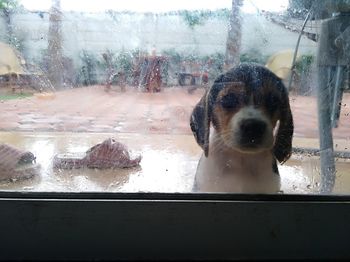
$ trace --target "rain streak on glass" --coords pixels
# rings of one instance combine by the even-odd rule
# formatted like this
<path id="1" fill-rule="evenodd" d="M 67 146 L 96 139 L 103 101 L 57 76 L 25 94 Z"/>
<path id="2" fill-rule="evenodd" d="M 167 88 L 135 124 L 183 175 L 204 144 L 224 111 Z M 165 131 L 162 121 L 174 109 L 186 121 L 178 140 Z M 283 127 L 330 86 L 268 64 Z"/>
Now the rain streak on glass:
<path id="1" fill-rule="evenodd" d="M 350 189 L 349 162 L 350 101 L 349 88 L 350 1 L 249 0 L 185 1 L 136 0 L 130 1 L 0 0 L 0 149 L 0 190 L 48 191 L 175 192 L 212 191 L 240 193 L 329 194 L 348 194 Z M 247 63 L 256 69 L 238 69 L 231 74 L 223 75 L 242 63 Z M 36 161 L 23 162 L 22 156 L 31 153 Z M 272 76 L 262 72 L 261 68 L 268 69 Z M 203 170 L 211 170 L 212 175 L 204 175 Z"/>

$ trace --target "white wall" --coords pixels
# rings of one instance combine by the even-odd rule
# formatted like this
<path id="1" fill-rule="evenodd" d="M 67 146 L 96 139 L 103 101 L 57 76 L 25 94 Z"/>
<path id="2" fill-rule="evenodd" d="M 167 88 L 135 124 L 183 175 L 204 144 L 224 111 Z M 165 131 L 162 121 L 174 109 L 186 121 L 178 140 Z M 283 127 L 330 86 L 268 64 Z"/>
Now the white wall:
<path id="1" fill-rule="evenodd" d="M 68 12 L 63 14 L 63 36 L 64 42 L 63 46 L 65 55 L 70 56 L 78 67 L 79 61 L 79 53 L 84 49 L 99 55 L 107 49 L 117 51 L 122 49 L 129 50 L 137 48 L 145 49 L 150 51 L 154 46 L 158 52 L 166 49 L 175 48 L 178 52 L 195 53 L 203 55 L 219 52 L 224 53 L 227 33 L 227 21 L 221 18 L 210 18 L 204 25 L 196 26 L 192 29 L 186 25 L 182 17 L 178 15 L 123 14 L 118 14 L 114 19 L 107 13 L 86 13 Z M 278 51 L 286 49 L 294 49 L 298 35 L 268 21 L 264 17 L 250 14 L 244 14 L 244 18 L 242 34 L 242 53 L 254 48 L 258 50 L 264 55 L 270 55 Z M 44 13 L 42 18 L 36 13 L 27 12 L 13 15 L 13 22 L 15 26 L 15 33 L 20 36 L 24 36 L 25 40 L 24 44 L 26 57 L 31 60 L 38 60 L 43 49 L 47 48 L 48 14 Z M 303 53 L 315 53 L 316 44 L 303 37 L 299 51 Z M 4 35 L 4 21 L 0 18 L 0 40 Z"/>

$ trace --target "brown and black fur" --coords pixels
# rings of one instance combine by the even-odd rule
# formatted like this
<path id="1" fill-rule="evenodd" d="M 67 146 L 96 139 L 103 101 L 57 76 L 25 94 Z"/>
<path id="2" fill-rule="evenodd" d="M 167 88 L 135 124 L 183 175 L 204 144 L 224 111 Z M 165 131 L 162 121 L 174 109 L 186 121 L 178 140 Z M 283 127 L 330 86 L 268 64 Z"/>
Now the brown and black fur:
<path id="1" fill-rule="evenodd" d="M 210 87 L 195 107 L 192 113 L 190 123 L 191 128 L 197 142 L 202 147 L 205 158 L 211 153 L 209 145 L 210 141 L 210 126 L 213 127 L 216 133 L 221 134 L 230 132 L 231 127 L 230 123 L 235 116 L 242 108 L 250 107 L 260 111 L 264 119 L 268 119 L 269 124 L 274 129 L 279 122 L 279 126 L 275 136 L 273 144 L 270 150 L 275 159 L 271 164 L 271 172 L 278 173 L 276 158 L 280 163 L 284 163 L 291 156 L 293 129 L 294 131 L 293 119 L 289 103 L 288 92 L 281 80 L 273 73 L 263 66 L 252 63 L 243 63 L 218 77 L 211 88 Z M 232 148 L 233 151 L 238 148 Z"/>

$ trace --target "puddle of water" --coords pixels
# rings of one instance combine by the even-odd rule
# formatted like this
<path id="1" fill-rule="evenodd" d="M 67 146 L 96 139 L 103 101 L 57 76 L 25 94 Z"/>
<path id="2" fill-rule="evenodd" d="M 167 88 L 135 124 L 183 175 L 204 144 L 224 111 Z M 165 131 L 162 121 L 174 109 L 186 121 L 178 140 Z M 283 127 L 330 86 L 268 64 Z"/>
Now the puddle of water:
<path id="1" fill-rule="evenodd" d="M 189 141 L 194 139 L 190 136 L 149 135 L 145 136 L 134 134 L 94 134 L 68 133 L 44 133 L 40 134 L 22 133 L 0 133 L 0 140 L 13 145 L 33 152 L 37 158 L 37 162 L 41 164 L 41 175 L 36 178 L 13 182 L 0 182 L 0 190 L 58 191 L 90 191 L 157 192 L 187 192 L 191 190 L 197 162 L 201 152 L 195 143 Z M 128 169 L 100 170 L 89 169 L 59 170 L 52 168 L 52 161 L 55 154 L 60 153 L 80 154 L 108 137 L 114 137 L 119 141 L 126 144 L 131 152 L 131 156 L 142 154 L 141 167 Z"/>
<path id="2" fill-rule="evenodd" d="M 49 191 L 79 192 L 83 191 L 122 192 L 191 192 L 194 176 L 201 151 L 191 135 L 164 135 L 114 134 L 60 133 L 0 132 L 0 140 L 18 147 L 32 151 L 37 157 L 37 162 L 41 164 L 41 175 L 30 179 L 13 182 L 0 182 L 0 190 Z M 141 154 L 143 158 L 139 167 L 130 169 L 101 170 L 87 169 L 65 170 L 53 170 L 52 165 L 53 156 L 58 153 L 70 153 L 77 154 L 85 151 L 92 146 L 109 137 L 113 137 L 117 140 L 126 144 L 134 155 Z M 310 157 L 294 157 L 284 165 L 279 167 L 283 193 L 317 193 L 320 184 L 319 159 Z M 334 193 L 350 193 L 350 173 L 348 161 L 337 161 L 337 178 Z"/>

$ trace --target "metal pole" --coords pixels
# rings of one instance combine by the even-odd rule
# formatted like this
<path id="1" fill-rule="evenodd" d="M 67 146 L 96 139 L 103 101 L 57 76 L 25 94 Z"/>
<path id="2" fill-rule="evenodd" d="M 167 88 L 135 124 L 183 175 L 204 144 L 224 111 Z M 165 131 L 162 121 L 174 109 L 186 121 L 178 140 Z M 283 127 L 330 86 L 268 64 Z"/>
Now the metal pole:
<path id="1" fill-rule="evenodd" d="M 318 50 L 318 99 L 318 120 L 319 126 L 320 148 L 321 176 L 321 187 L 320 191 L 324 194 L 332 192 L 335 182 L 335 166 L 333 150 L 332 124 L 331 123 L 331 106 L 333 101 L 331 99 L 330 92 L 332 87 L 330 83 L 331 79 L 329 74 L 330 68 L 326 58 L 327 57 L 329 36 L 328 27 L 328 20 L 322 22 Z"/>
<path id="2" fill-rule="evenodd" d="M 317 59 L 318 69 L 318 115 L 319 125 L 320 147 L 321 175 L 321 193 L 327 194 L 332 192 L 335 182 L 336 175 L 335 164 L 333 149 L 332 124 L 336 124 L 337 119 L 333 113 L 340 114 L 340 109 L 339 104 L 342 98 L 342 86 L 344 74 L 342 69 L 349 64 L 349 56 L 350 16 L 348 12 L 337 14 L 330 18 L 323 21 L 321 25 Z M 335 111 L 332 109 L 336 107 Z"/>
<path id="3" fill-rule="evenodd" d="M 318 95 L 318 119 L 319 125 L 320 147 L 321 175 L 321 193 L 331 193 L 333 189 L 335 182 L 335 166 L 333 149 L 333 145 L 332 128 L 330 114 L 331 116 L 331 100 L 329 95 L 328 76 L 327 72 L 328 66 L 318 66 L 318 88 L 319 86 Z"/>
<path id="4" fill-rule="evenodd" d="M 300 44 L 301 37 L 307 22 L 309 19 L 311 15 L 311 11 L 309 11 L 305 19 L 300 32 L 298 38 L 296 46 L 293 57 L 293 59 L 291 67 L 291 72 L 288 85 L 288 91 L 290 91 L 292 82 L 293 80 L 294 72 L 296 64 L 296 58 L 298 53 L 298 49 Z"/>
<path id="5" fill-rule="evenodd" d="M 334 90 L 333 102 L 331 118 L 332 123 L 332 127 L 334 128 L 338 127 L 338 123 L 340 115 L 341 107 L 341 103 L 343 95 L 344 72 L 344 67 L 340 65 L 338 65 L 336 71 L 336 76 Z"/>

